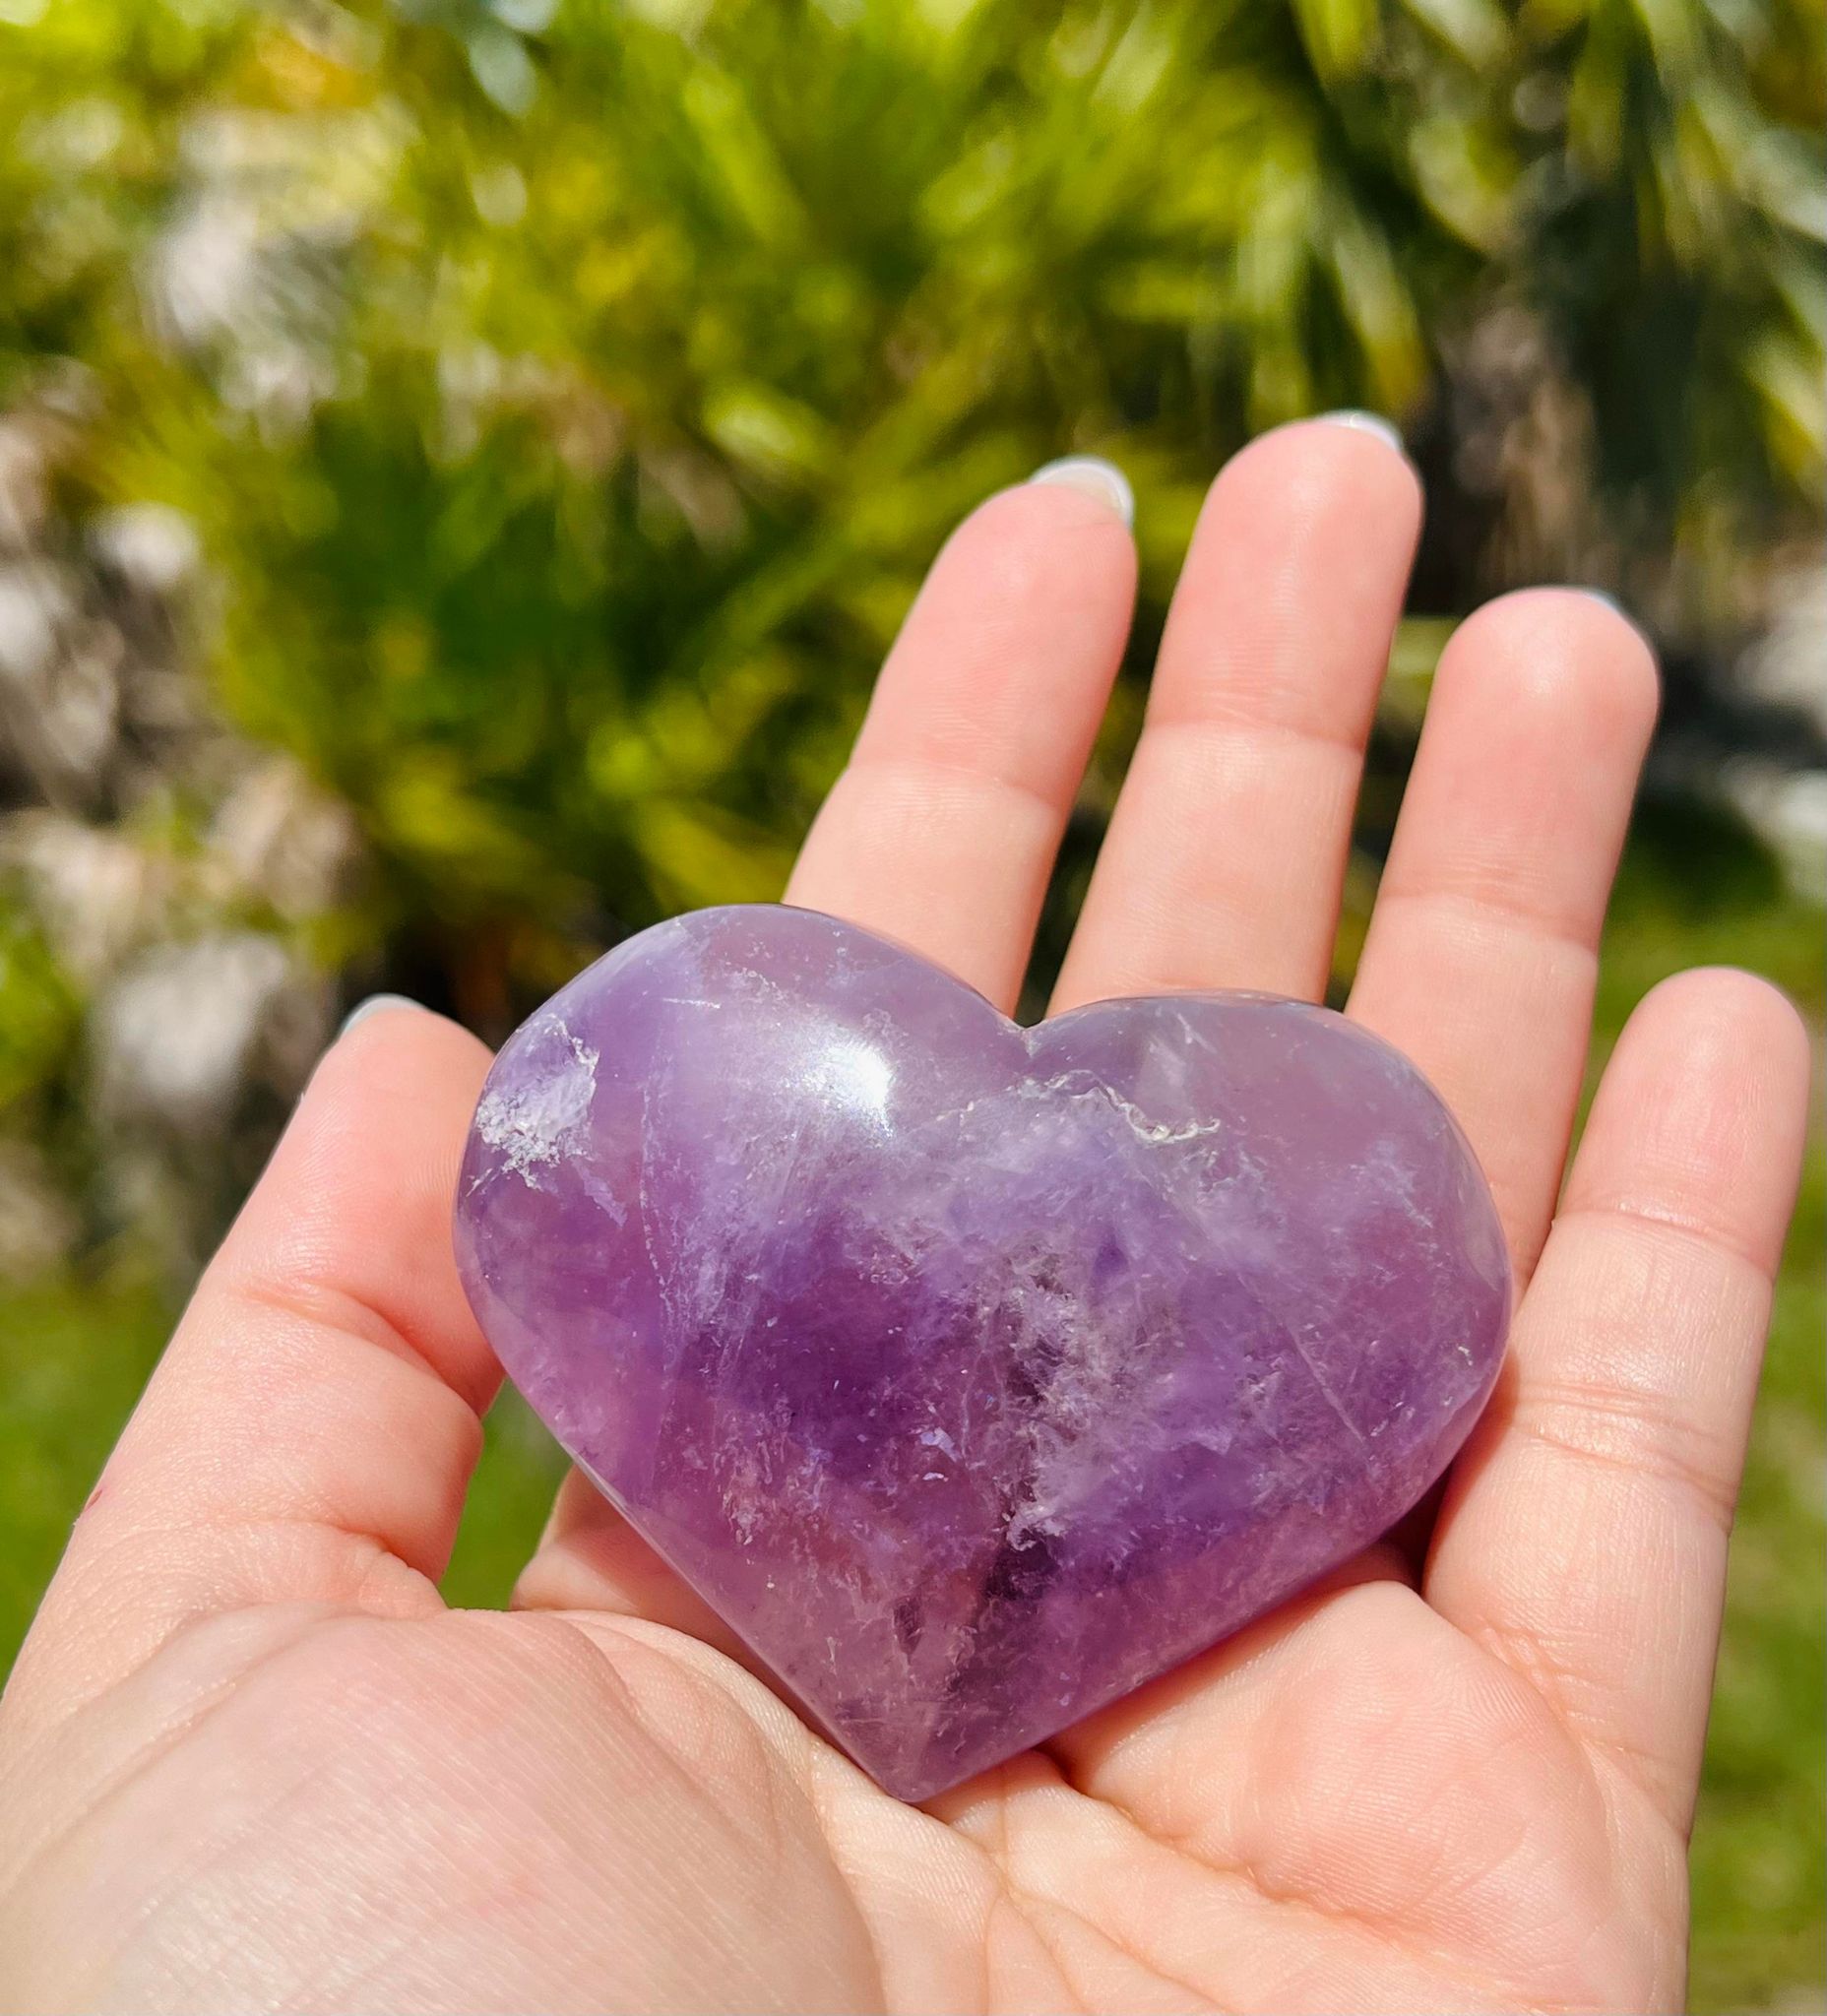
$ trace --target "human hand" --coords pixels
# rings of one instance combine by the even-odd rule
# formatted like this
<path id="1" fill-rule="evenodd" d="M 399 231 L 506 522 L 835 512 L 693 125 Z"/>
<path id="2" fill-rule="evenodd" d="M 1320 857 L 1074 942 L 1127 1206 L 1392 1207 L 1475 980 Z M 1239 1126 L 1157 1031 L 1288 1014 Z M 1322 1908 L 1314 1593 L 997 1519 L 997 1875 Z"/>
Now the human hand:
<path id="1" fill-rule="evenodd" d="M 329 1052 L 101 1478 L 0 1707 L 0 2004 L 10 2008 L 706 2010 L 1673 2010 L 1682 1998 L 1687 1836 L 1707 1708 L 1732 1507 L 1802 1131 L 1808 1045 L 1791 1007 L 1747 976 L 1690 973 L 1646 999 L 1610 1061 L 1565 1193 L 1555 1206 L 1589 1034 L 1598 932 L 1657 698 L 1651 658 L 1631 626 L 1591 596 L 1509 596 L 1468 621 L 1447 650 L 1350 1007 L 1430 1075 L 1483 1159 L 1525 1288 L 1503 1378 L 1419 1549 L 1387 1543 L 1249 1630 L 1045 1746 L 918 1810 L 889 1800 L 744 1670 L 725 1631 L 575 1476 L 506 1614 L 450 1611 L 437 1593 L 498 1374 L 457 1285 L 448 1225 L 457 1161 L 488 1056 L 458 1027 L 406 1007 L 366 1017 Z M 1311 421 L 1255 442 L 1215 484 L 1178 590 L 1140 743 L 1060 981 L 1056 1008 L 1110 994 L 1243 985 L 1316 998 L 1329 971 L 1357 773 L 1419 518 L 1414 472 L 1374 431 Z M 1121 651 L 1133 598 L 1133 547 L 1114 503 L 1052 481 L 992 498 L 947 545 L 889 660 L 854 756 L 808 838 L 788 898 L 892 933 L 1011 1006 L 1057 842 Z"/>

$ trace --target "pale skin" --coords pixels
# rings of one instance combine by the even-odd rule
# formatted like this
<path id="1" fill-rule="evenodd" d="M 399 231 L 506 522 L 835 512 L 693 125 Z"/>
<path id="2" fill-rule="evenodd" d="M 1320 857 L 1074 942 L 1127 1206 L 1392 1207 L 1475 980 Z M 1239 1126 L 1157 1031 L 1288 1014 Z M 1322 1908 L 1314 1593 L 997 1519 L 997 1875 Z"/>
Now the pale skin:
<path id="1" fill-rule="evenodd" d="M 1614 1051 L 1572 1169 L 1562 1174 L 1588 1042 L 1598 933 L 1658 695 L 1652 658 L 1632 625 L 1590 596 L 1544 590 L 1501 598 L 1461 626 L 1443 662 L 1349 1011 L 1413 1056 L 1453 1105 L 1490 1175 L 1524 1290 L 1499 1389 L 1418 1544 L 1386 1546 L 1134 1698 L 920 1810 L 889 1800 L 744 1670 L 723 1629 L 587 1486 L 569 1481 L 508 1614 L 449 1610 L 437 1591 L 499 1373 L 459 1291 L 448 1231 L 456 1164 L 488 1054 L 455 1024 L 407 1006 L 366 1017 L 327 1053 L 81 1518 L 0 1711 L 0 2007 L 35 2010 L 1672 2011 L 1683 1997 L 1686 1843 L 1708 1705 L 1730 1521 L 1804 1121 L 1809 1044 L 1789 1003 L 1745 974 L 1690 972 L 1646 998 Z M 1374 432 L 1312 421 L 1259 439 L 1217 479 L 1184 568 L 1137 750 L 1055 1000 L 1236 984 L 1316 998 L 1328 974 L 1357 774 L 1421 509 L 1413 470 Z M 946 545 L 886 665 L 856 749 L 804 846 L 789 898 L 892 933 L 1012 1006 L 1048 871 L 1129 624 L 1135 560 L 1121 516 L 1091 490 L 1030 483 L 990 499 Z"/>

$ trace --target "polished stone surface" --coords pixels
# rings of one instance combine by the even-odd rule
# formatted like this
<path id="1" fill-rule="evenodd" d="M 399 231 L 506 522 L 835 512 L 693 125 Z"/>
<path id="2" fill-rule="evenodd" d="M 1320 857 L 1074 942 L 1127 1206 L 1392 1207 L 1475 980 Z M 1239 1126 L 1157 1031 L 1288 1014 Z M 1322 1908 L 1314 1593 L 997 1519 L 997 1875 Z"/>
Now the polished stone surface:
<path id="1" fill-rule="evenodd" d="M 1025 1032 L 918 957 L 813 912 L 756 906 L 695 913 L 636 936 L 579 976 L 516 1033 L 487 1080 L 460 1179 L 456 1241 L 467 1292 L 509 1373 L 576 1461 L 738 1632 L 805 1712 L 900 1797 L 922 1799 L 1048 1736 L 1262 1613 L 1381 1534 L 1425 1491 L 1465 1437 L 1497 1373 L 1511 1296 L 1503 1245 L 1486 1182 L 1439 1099 L 1401 1055 L 1331 1011 L 1260 995 L 1193 994 L 1101 1003 Z"/>

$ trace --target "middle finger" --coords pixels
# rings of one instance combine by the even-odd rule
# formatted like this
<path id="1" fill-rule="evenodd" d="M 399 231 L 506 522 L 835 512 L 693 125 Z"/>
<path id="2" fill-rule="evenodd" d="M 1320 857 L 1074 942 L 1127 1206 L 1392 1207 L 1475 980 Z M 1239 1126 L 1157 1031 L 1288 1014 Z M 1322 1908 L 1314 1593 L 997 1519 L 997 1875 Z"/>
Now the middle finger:
<path id="1" fill-rule="evenodd" d="M 1236 455 L 1213 484 L 1172 601 L 1144 726 L 1056 992 L 1055 1010 L 1117 995 L 1240 985 L 1318 999 L 1328 976 L 1362 756 L 1421 518 L 1419 479 L 1381 422 L 1342 415 L 1278 428 Z"/>

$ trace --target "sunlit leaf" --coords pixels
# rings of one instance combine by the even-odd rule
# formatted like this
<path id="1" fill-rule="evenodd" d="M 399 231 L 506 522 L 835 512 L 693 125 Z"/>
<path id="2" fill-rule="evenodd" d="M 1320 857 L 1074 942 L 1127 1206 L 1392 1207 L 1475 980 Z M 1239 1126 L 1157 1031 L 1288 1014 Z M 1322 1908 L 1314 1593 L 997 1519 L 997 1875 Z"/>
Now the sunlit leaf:
<path id="1" fill-rule="evenodd" d="M 1352 75 L 1362 68 L 1371 47 L 1377 25 L 1377 10 L 1373 0 L 1292 0 L 1293 12 L 1302 39 L 1321 78 L 1336 79 Z"/>

